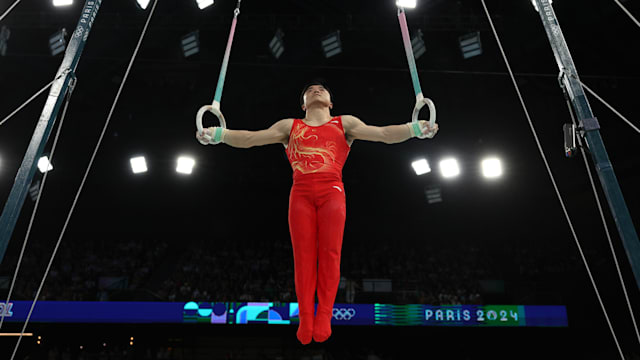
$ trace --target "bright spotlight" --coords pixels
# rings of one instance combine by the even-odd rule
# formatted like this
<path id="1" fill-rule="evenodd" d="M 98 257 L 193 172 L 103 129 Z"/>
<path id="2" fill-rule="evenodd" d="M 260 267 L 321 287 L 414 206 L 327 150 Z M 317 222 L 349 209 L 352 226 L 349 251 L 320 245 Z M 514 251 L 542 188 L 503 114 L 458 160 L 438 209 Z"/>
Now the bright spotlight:
<path id="1" fill-rule="evenodd" d="M 410 8 L 412 9 L 416 7 L 416 0 L 397 0 L 395 4 L 399 7 L 406 8 Z"/>
<path id="2" fill-rule="evenodd" d="M 139 157 L 131 158 L 130 161 L 133 173 L 137 174 L 138 173 L 142 173 L 147 171 L 147 166 L 145 158 L 142 156 Z"/>
<path id="3" fill-rule="evenodd" d="M 441 161 L 440 164 L 440 169 L 443 177 L 447 178 L 451 178 L 456 176 L 460 174 L 459 164 L 458 166 L 457 160 L 456 160 L 452 158 L 450 159 L 446 159 Z"/>
<path id="4" fill-rule="evenodd" d="M 137 3 L 140 8 L 144 10 L 146 9 L 150 1 L 151 0 L 136 0 Z"/>
<path id="5" fill-rule="evenodd" d="M 214 0 L 196 0 L 198 5 L 199 9 L 203 9 L 209 6 L 214 4 Z"/>
<path id="6" fill-rule="evenodd" d="M 73 4 L 73 0 L 53 0 L 53 5 L 57 7 L 64 6 L 68 6 Z"/>
<path id="7" fill-rule="evenodd" d="M 177 165 L 176 170 L 179 173 L 187 174 L 191 174 L 193 169 L 193 167 L 195 164 L 195 160 L 191 158 L 187 157 L 179 157 L 177 161 Z"/>
<path id="8" fill-rule="evenodd" d="M 482 168 L 483 174 L 485 178 L 496 178 L 502 176 L 502 168 L 500 160 L 496 158 L 489 158 L 482 161 Z"/>
<path id="9" fill-rule="evenodd" d="M 417 175 L 420 175 L 428 173 L 432 170 L 431 169 L 426 159 L 423 158 L 412 162 L 412 166 Z"/>
<path id="10" fill-rule="evenodd" d="M 42 156 L 39 160 L 37 165 L 41 173 L 44 173 L 53 170 L 53 167 L 49 160 L 47 156 Z"/>

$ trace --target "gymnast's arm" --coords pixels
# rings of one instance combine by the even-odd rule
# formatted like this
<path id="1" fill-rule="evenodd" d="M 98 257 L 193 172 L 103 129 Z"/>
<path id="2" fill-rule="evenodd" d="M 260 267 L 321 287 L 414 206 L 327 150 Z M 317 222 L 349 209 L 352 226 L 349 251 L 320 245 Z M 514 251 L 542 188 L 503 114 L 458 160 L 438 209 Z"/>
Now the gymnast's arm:
<path id="1" fill-rule="evenodd" d="M 248 148 L 252 147 L 278 143 L 287 143 L 292 123 L 292 119 L 284 119 L 277 122 L 267 129 L 255 131 L 223 129 L 218 131 L 222 131 L 221 142 L 237 148 Z M 215 128 L 209 128 L 204 131 L 209 133 L 213 133 Z M 202 139 L 201 134 L 196 134 L 198 140 Z"/>
<path id="2" fill-rule="evenodd" d="M 415 136 L 409 123 L 397 125 L 377 126 L 368 125 L 356 117 L 349 115 L 342 115 L 342 121 L 346 136 L 354 140 L 362 140 L 378 142 L 382 142 L 387 144 L 391 144 L 403 142 Z M 429 131 L 429 125 L 427 121 L 421 120 L 420 124 L 424 129 L 425 133 Z M 436 123 L 434 127 L 437 133 L 438 126 Z"/>

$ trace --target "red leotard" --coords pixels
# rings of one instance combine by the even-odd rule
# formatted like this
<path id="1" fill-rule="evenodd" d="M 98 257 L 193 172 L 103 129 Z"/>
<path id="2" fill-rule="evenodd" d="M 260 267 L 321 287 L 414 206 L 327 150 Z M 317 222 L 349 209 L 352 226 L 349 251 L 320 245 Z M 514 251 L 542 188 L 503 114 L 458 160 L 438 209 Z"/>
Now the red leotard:
<path id="1" fill-rule="evenodd" d="M 340 259 L 346 212 L 344 186 L 342 182 L 342 169 L 348 155 L 350 148 L 346 140 L 341 117 L 336 116 L 322 126 L 309 126 L 299 119 L 294 119 L 290 134 L 286 152 L 293 170 L 293 184 L 290 195 L 288 217 L 294 257 L 296 295 L 298 299 L 300 322 L 297 334 L 299 340 L 304 344 L 310 342 L 312 336 L 317 341 L 324 341 L 331 335 L 330 323 L 335 299 L 340 279 Z M 316 288 L 318 300 L 317 314 L 314 319 L 314 307 Z"/>

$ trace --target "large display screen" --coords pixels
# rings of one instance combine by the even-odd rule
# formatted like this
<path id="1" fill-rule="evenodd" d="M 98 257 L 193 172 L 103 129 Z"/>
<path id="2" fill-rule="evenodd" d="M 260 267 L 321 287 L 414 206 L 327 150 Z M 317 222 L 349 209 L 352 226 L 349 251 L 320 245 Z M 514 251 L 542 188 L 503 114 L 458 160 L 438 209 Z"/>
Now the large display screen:
<path id="1" fill-rule="evenodd" d="M 59 323 L 197 323 L 220 324 L 298 324 L 298 303 L 261 302 L 193 302 L 181 303 L 159 302 L 83 302 L 41 301 L 36 304 L 30 322 Z M 419 304 L 400 305 L 384 304 L 338 304 L 334 305 L 332 325 L 432 326 L 521 327 L 568 327 L 567 315 L 565 306 L 493 305 L 463 305 L 435 306 Z M 15 301 L 6 306 L 0 303 L 0 314 L 4 313 L 5 321 L 14 322 L 24 322 L 32 305 L 31 301 Z"/>

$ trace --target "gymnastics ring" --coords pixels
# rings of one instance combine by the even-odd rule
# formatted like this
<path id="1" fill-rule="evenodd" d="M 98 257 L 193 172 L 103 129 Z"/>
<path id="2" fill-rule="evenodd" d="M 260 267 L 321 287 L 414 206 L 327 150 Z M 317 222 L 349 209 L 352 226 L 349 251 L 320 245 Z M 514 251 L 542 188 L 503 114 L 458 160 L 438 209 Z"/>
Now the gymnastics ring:
<path id="1" fill-rule="evenodd" d="M 203 132 L 202 118 L 205 112 L 210 112 L 215 115 L 218 119 L 222 128 L 226 129 L 226 122 L 224 117 L 219 108 L 219 107 L 212 105 L 205 105 L 200 108 L 197 113 L 196 118 L 196 125 L 199 133 L 202 134 Z"/>
<path id="2" fill-rule="evenodd" d="M 434 102 L 430 99 L 424 97 L 421 92 L 416 98 L 416 103 L 412 115 L 412 122 L 417 123 L 420 110 L 426 105 L 428 106 L 430 115 L 429 120 L 429 125 L 433 128 L 435 124 L 436 116 L 436 110 Z M 436 134 L 433 130 L 422 137 L 419 138 L 431 138 Z"/>

